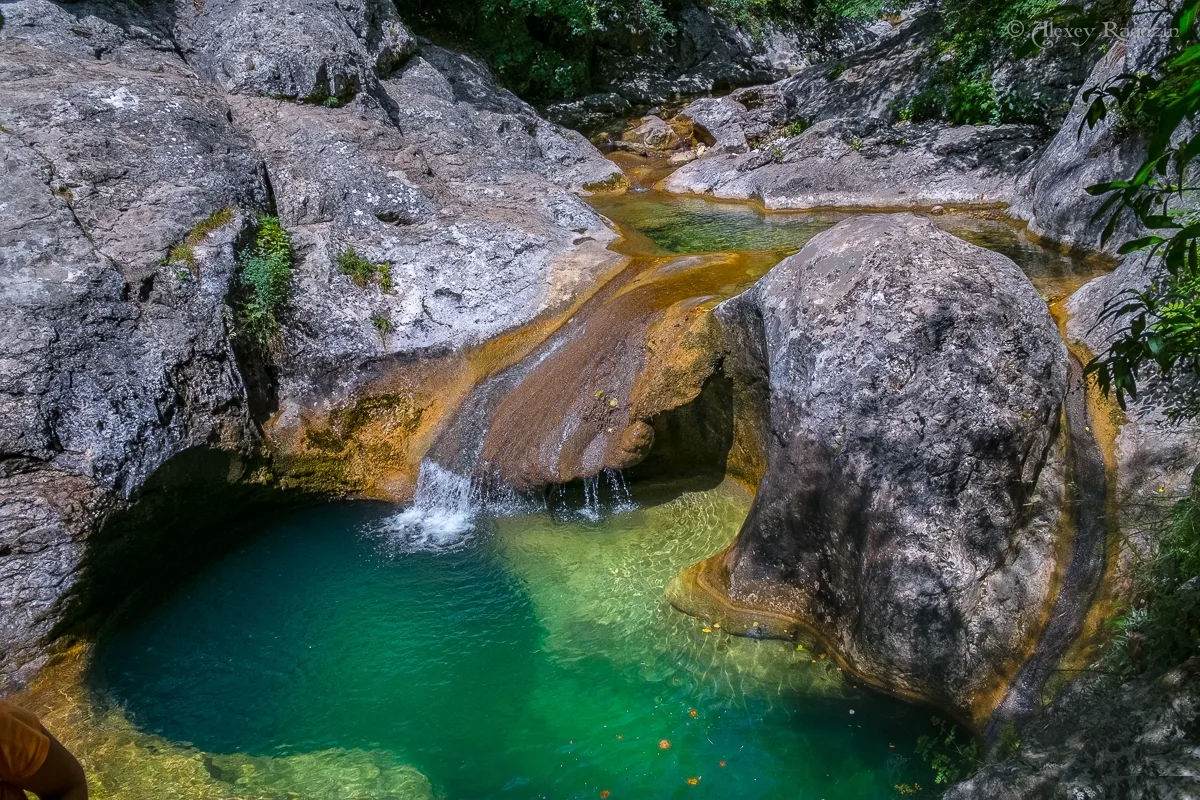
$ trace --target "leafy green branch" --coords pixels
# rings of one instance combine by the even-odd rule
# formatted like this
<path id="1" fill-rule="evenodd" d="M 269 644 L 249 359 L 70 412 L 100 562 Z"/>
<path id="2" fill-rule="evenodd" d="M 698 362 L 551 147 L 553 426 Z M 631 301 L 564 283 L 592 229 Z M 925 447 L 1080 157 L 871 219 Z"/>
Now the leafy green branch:
<path id="1" fill-rule="evenodd" d="M 1148 262 L 1162 267 L 1146 289 L 1130 289 L 1111 299 L 1101 311 L 1100 320 L 1122 326 L 1109 351 L 1096 356 L 1085 368 L 1105 393 L 1113 393 L 1123 409 L 1128 397 L 1137 398 L 1139 378 L 1146 365 L 1154 364 L 1165 377 L 1181 371 L 1200 379 L 1200 215 L 1196 205 L 1195 160 L 1200 154 L 1200 135 L 1194 126 L 1200 107 L 1200 39 L 1196 25 L 1200 0 L 1184 0 L 1172 18 L 1170 46 L 1150 72 L 1124 73 L 1084 93 L 1089 105 L 1079 133 L 1114 115 L 1136 124 L 1145 134 L 1147 152 L 1143 162 L 1132 176 L 1088 187 L 1089 194 L 1106 197 L 1095 219 L 1107 219 L 1100 238 L 1105 244 L 1113 237 L 1122 219 L 1132 217 L 1147 234 L 1121 245 L 1120 254 L 1143 253 Z M 1193 403 L 1183 394 L 1171 410 L 1176 413 L 1194 413 Z"/>

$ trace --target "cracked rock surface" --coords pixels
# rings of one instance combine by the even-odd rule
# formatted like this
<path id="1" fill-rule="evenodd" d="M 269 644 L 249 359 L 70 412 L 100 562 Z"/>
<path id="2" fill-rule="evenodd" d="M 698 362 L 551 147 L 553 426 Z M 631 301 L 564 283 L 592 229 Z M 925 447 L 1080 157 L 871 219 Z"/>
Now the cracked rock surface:
<path id="1" fill-rule="evenodd" d="M 486 68 L 472 59 L 414 40 L 385 1 L 169 2 L 148 7 L 119 0 L 62 4 L 41 0 L 6 3 L 0 41 L 0 464 L 0 688 L 34 674 L 97 552 L 97 533 L 112 514 L 127 509 L 165 465 L 196 450 L 226 453 L 213 475 L 216 483 L 250 481 L 245 465 L 260 447 L 263 407 L 285 428 L 301 409 L 349 396 L 369 366 L 469 345 L 562 307 L 613 263 L 605 244 L 615 235 L 579 197 L 586 185 L 612 179 L 619 171 L 578 134 L 541 119 L 527 104 L 496 86 Z M 255 213 L 274 213 L 293 234 L 295 269 L 265 399 L 235 346 L 226 299 L 235 281 L 237 255 L 251 239 Z M 376 264 L 391 264 L 392 285 L 357 285 L 335 265 L 348 247 Z M 215 232 L 189 240 L 198 223 L 231 208 Z M 183 528 L 163 530 L 164 550 L 185 549 Z M 192 241 L 191 263 L 170 262 L 172 247 Z M 379 318 L 389 321 L 391 334 L 380 337 Z"/>

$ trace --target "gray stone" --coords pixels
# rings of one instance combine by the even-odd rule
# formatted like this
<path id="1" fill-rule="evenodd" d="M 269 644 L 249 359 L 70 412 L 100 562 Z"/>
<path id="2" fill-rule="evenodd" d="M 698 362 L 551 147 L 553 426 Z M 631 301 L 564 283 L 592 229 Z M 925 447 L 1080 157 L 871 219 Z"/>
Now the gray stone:
<path id="1" fill-rule="evenodd" d="M 1158 526 L 1168 509 L 1176 502 L 1190 495 L 1193 470 L 1200 461 L 1200 422 L 1186 419 L 1172 420 L 1167 410 L 1179 387 L 1173 382 L 1164 381 L 1156 368 L 1146 367 L 1140 377 L 1138 398 L 1130 398 L 1119 422 L 1114 445 L 1117 524 L 1128 541 L 1143 549 L 1153 547 Z M 1104 314 L 1105 308 L 1122 296 L 1147 288 L 1159 265 L 1139 253 L 1124 258 L 1117 270 L 1088 282 L 1068 299 L 1067 335 L 1094 355 L 1106 355 L 1112 344 L 1128 327 L 1128 318 L 1113 319 Z"/>
<path id="2" fill-rule="evenodd" d="M 1194 800 L 1200 778 L 1200 669 L 1192 662 L 1164 676 L 1138 678 L 1115 688 L 1096 676 L 1084 676 L 1050 706 L 1038 722 L 1020 733 L 1020 748 L 1013 758 L 988 766 L 968 780 L 945 791 L 942 800 L 1076 800 L 1080 798 L 1120 798 L 1124 800 Z"/>
<path id="3" fill-rule="evenodd" d="M 400 22 L 394 3 L 378 0 L 271 0 L 175 0 L 174 31 L 181 54 L 211 80 L 231 92 L 319 101 L 329 97 L 347 98 L 371 86 L 377 77 L 386 77 L 416 51 L 416 42 Z"/>
<path id="4" fill-rule="evenodd" d="M 769 389 L 767 469 L 744 527 L 724 560 L 730 597 L 738 604 L 799 619 L 828 643 L 865 679 L 896 693 L 918 697 L 968 720 L 981 713 L 976 703 L 997 689 L 997 669 L 1038 633 L 1052 588 L 1056 523 L 1064 481 L 1055 436 L 1067 380 L 1067 353 L 1044 303 L 1017 266 L 1006 258 L 965 243 L 915 215 L 856 216 L 813 238 L 800 253 L 781 262 L 749 291 L 719 306 L 716 313 L 753 358 L 757 350 Z"/>
<path id="5" fill-rule="evenodd" d="M 770 209 L 799 209 L 823 207 L 910 208 L 944 205 L 1001 204 L 1010 201 L 1017 172 L 1036 150 L 1039 132 L 1030 126 L 1013 125 L 948 127 L 936 124 L 892 126 L 870 118 L 826 119 L 797 136 L 775 139 L 750 152 L 702 158 L 678 170 L 662 182 L 662 188 L 670 192 L 712 195 L 717 198 L 758 200 Z"/>
<path id="6" fill-rule="evenodd" d="M 1122 127 L 1116 115 L 1111 115 L 1091 129 L 1084 123 L 1090 102 L 1084 100 L 1081 91 L 1060 129 L 1038 159 L 1029 162 L 1019 181 L 1010 214 L 1027 221 L 1031 232 L 1059 243 L 1086 249 L 1099 249 L 1101 233 L 1108 219 L 1093 219 L 1106 198 L 1088 195 L 1086 189 L 1093 184 L 1131 177 L 1145 158 L 1145 143 L 1137 134 Z M 1166 29 L 1171 16 L 1146 0 L 1140 0 L 1132 19 L 1126 40 L 1116 42 L 1094 67 L 1084 83 L 1087 87 L 1103 85 L 1118 75 L 1149 69 L 1162 54 L 1168 41 Z M 1105 248 L 1113 252 L 1125 241 L 1138 235 L 1135 221 L 1126 215 Z"/>
<path id="7" fill-rule="evenodd" d="M 690 104 L 677 116 L 690 122 L 697 140 L 707 146 L 710 153 L 745 153 L 749 148 L 746 131 L 740 123 L 747 113 L 746 107 L 729 97 L 700 99 Z"/>

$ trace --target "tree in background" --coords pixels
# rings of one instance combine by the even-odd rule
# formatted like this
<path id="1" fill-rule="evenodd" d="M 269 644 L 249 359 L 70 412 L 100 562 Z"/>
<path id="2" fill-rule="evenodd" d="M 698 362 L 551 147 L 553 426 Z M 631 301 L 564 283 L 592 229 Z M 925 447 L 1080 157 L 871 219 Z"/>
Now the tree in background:
<path id="1" fill-rule="evenodd" d="M 593 92 L 593 71 L 597 45 L 643 44 L 669 41 L 677 32 L 673 20 L 687 0 L 397 0 L 402 15 L 419 30 L 453 40 L 448 43 L 476 51 L 488 62 L 503 83 L 523 98 L 536 102 L 549 102 Z M 754 31 L 770 21 L 804 25 L 828 25 L 845 18 L 874 19 L 888 0 L 713 0 L 713 11 Z"/>

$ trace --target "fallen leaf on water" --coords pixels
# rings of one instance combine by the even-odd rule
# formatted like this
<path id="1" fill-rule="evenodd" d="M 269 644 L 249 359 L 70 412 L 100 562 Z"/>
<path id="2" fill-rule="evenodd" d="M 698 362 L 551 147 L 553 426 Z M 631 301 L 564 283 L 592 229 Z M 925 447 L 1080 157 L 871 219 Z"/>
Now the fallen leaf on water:
<path id="1" fill-rule="evenodd" d="M 719 766 L 723 768 L 726 766 L 726 761 L 722 760 L 720 761 L 719 762 Z"/>
<path id="2" fill-rule="evenodd" d="M 697 717 L 699 712 L 695 709 L 689 709 L 689 715 L 693 718 Z"/>
<path id="3" fill-rule="evenodd" d="M 659 741 L 658 746 L 660 750 L 666 750 L 671 747 L 671 743 L 667 739 L 663 739 Z"/>
<path id="4" fill-rule="evenodd" d="M 610 791 L 606 789 L 607 790 L 602 790 L 599 795 L 602 800 L 609 797 L 611 793 Z"/>
<path id="5" fill-rule="evenodd" d="M 687 779 L 687 784 L 694 786 L 699 784 L 700 778 L 698 777 L 691 777 Z"/>

